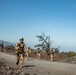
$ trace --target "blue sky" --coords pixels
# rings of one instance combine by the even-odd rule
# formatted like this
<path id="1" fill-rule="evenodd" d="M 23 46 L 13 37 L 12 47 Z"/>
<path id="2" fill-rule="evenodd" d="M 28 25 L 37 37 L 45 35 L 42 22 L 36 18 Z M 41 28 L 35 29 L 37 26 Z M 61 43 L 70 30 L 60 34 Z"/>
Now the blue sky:
<path id="1" fill-rule="evenodd" d="M 60 51 L 67 51 L 71 50 L 75 51 L 76 49 L 76 0 L 0 0 L 0 40 L 3 40 L 15 43 L 18 42 L 20 37 L 23 37 L 25 39 L 26 45 L 31 47 L 34 48 L 34 45 L 37 44 L 38 44 L 38 37 L 37 39 L 36 35 L 41 35 L 41 33 L 45 33 L 45 34 L 50 36 L 52 41 L 53 41 L 52 46 L 52 47 L 56 47 L 60 46 Z"/>

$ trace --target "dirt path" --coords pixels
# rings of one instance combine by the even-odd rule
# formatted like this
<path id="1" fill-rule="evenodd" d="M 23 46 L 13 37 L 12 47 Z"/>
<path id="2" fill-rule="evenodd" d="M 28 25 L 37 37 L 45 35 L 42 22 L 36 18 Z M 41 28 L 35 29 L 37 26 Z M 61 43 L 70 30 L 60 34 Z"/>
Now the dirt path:
<path id="1" fill-rule="evenodd" d="M 29 73 L 31 75 L 76 75 L 76 64 L 60 63 L 61 62 L 53 62 L 41 60 L 39 60 L 31 58 L 30 58 L 29 62 L 25 57 L 25 63 L 23 68 L 21 69 L 22 73 L 21 75 L 24 75 L 24 73 Z M 15 59 L 16 59 L 14 55 L 7 54 L 3 53 L 0 52 L 0 58 L 1 58 L 7 62 L 7 64 L 15 67 Z"/>

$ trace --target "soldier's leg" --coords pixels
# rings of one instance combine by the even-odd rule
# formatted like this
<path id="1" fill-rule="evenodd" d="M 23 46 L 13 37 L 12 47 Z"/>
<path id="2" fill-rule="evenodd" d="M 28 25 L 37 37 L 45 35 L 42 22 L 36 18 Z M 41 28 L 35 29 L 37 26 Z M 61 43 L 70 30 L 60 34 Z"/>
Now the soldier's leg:
<path id="1" fill-rule="evenodd" d="M 41 54 L 39 52 L 39 60 L 41 58 Z"/>
<path id="2" fill-rule="evenodd" d="M 20 68 L 22 68 L 24 61 L 24 55 L 22 54 L 20 54 Z"/>
<path id="3" fill-rule="evenodd" d="M 27 60 L 29 60 L 28 57 L 29 53 L 27 53 Z"/>
<path id="4" fill-rule="evenodd" d="M 37 53 L 37 58 L 40 59 L 40 53 Z"/>
<path id="5" fill-rule="evenodd" d="M 50 58 L 52 62 L 53 60 L 53 55 L 51 53 Z"/>
<path id="6" fill-rule="evenodd" d="M 20 57 L 19 58 L 19 53 L 16 53 L 16 65 L 20 64 L 19 63 Z"/>
<path id="7" fill-rule="evenodd" d="M 38 52 L 37 54 L 37 59 L 38 57 Z"/>

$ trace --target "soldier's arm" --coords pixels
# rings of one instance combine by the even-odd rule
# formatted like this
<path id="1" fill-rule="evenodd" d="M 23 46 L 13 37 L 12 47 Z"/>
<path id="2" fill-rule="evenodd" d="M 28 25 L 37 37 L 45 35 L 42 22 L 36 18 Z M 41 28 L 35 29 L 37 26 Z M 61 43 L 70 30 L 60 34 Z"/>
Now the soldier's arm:
<path id="1" fill-rule="evenodd" d="M 18 44 L 20 43 L 17 43 L 15 47 L 16 51 L 17 50 L 19 49 Z"/>
<path id="2" fill-rule="evenodd" d="M 27 47 L 26 49 L 26 44 L 24 44 L 24 51 L 26 54 Z"/>

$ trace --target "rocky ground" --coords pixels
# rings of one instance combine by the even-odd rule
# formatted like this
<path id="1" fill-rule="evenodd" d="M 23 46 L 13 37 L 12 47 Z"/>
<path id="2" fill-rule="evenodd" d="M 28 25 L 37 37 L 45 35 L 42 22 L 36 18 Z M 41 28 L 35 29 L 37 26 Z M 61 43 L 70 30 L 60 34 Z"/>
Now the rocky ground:
<path id="1" fill-rule="evenodd" d="M 69 57 L 65 59 L 61 60 L 60 61 L 60 62 L 69 63 L 76 64 L 76 56 L 72 56 L 74 57 Z"/>
<path id="2" fill-rule="evenodd" d="M 0 75 L 31 75 L 28 73 L 22 74 L 22 71 L 21 70 L 14 67 L 12 67 L 9 65 L 8 64 L 5 60 L 1 58 L 0 61 Z"/>

